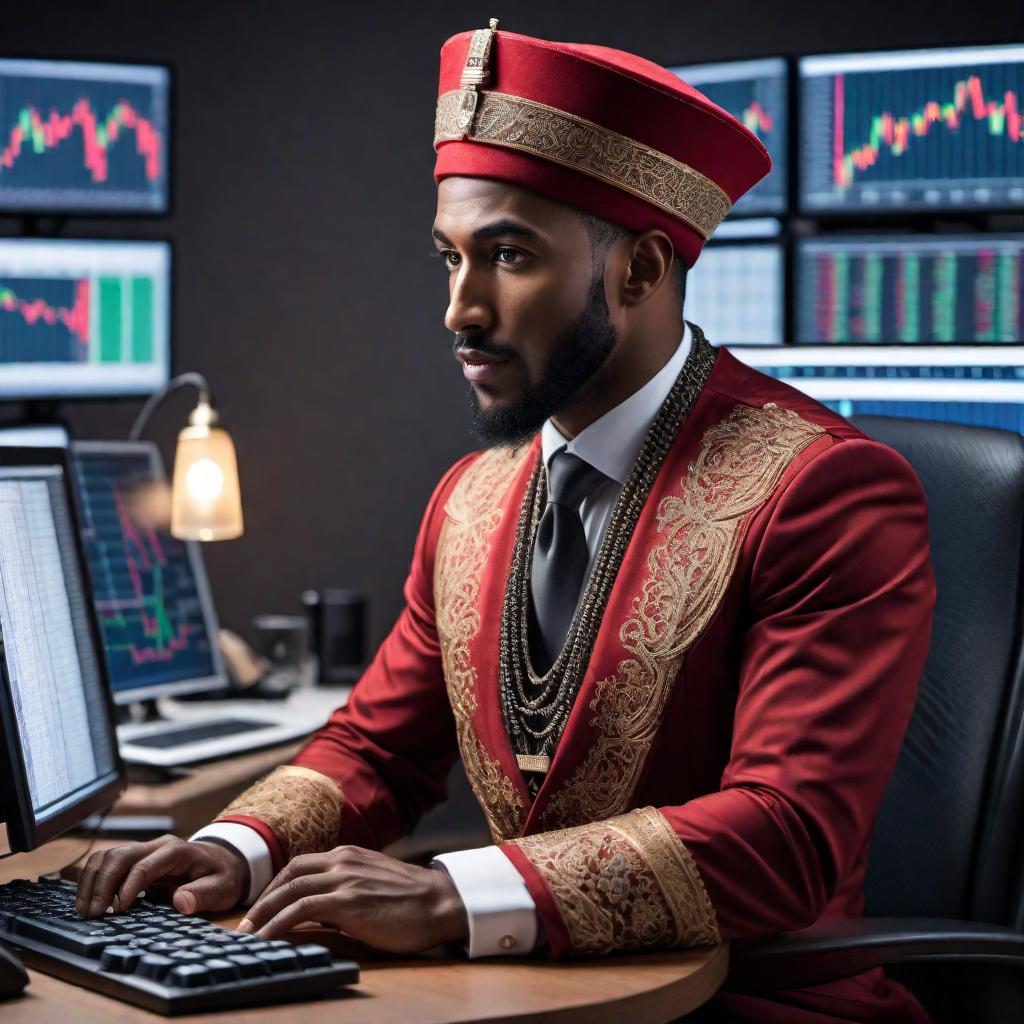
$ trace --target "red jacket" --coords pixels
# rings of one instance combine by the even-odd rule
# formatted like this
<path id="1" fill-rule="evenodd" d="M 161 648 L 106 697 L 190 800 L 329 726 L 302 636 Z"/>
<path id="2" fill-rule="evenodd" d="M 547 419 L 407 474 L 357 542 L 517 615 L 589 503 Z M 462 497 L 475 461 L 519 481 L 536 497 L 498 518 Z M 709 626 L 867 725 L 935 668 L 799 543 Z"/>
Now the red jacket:
<path id="1" fill-rule="evenodd" d="M 222 817 L 256 827 L 272 847 L 277 867 L 297 853 L 344 843 L 380 848 L 406 832 L 442 796 L 446 771 L 460 753 L 495 840 L 522 875 L 536 903 L 553 955 L 601 955 L 620 950 L 750 940 L 826 920 L 860 916 L 869 837 L 908 722 L 928 649 L 935 594 L 924 495 L 907 462 L 804 394 L 743 365 L 724 348 L 655 480 L 616 578 L 583 682 L 543 787 L 532 802 L 511 750 L 498 697 L 499 626 L 520 506 L 539 451 L 539 438 L 514 453 L 498 449 L 466 456 L 438 484 L 423 518 L 405 591 L 406 607 L 349 701 L 293 760 L 236 801 Z M 856 978 L 764 998 L 721 994 L 721 1004 L 743 1020 L 798 1022 L 926 1020 L 911 996 L 876 970 Z"/>

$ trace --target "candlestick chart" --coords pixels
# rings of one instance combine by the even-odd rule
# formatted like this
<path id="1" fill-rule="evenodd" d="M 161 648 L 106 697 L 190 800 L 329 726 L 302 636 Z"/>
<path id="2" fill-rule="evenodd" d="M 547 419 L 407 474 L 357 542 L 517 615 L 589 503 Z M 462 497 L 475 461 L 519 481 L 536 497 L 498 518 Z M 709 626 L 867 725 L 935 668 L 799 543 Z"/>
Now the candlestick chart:
<path id="1" fill-rule="evenodd" d="M 853 238 L 812 239 L 800 243 L 797 258 L 797 341 L 806 343 L 929 344 L 1020 344 L 1024 339 L 1024 236 L 992 236 L 981 237 Z"/>
<path id="2" fill-rule="evenodd" d="M 168 205 L 167 178 L 168 74 L 160 67 L 51 61 L 0 60 L 0 208 L 15 210 L 73 210 L 162 212 Z"/>
<path id="3" fill-rule="evenodd" d="M 808 210 L 889 208 L 912 209 L 1015 206 L 1024 201 L 1024 135 L 1021 106 L 1024 95 L 1024 47 L 998 47 L 860 57 L 806 58 L 802 61 L 801 165 L 803 206 Z"/>
<path id="4" fill-rule="evenodd" d="M 772 172 L 737 201 L 733 212 L 745 214 L 783 213 L 787 204 L 787 74 L 785 61 L 779 57 L 753 61 L 732 61 L 724 63 L 675 67 L 672 71 L 740 121 L 764 143 L 772 159 Z"/>
<path id="5" fill-rule="evenodd" d="M 94 393 L 135 393 L 160 387 L 166 375 L 168 346 L 169 250 L 165 243 L 122 243 L 9 239 L 0 241 L 0 396 Z"/>
<path id="6" fill-rule="evenodd" d="M 214 671 L 209 637 L 188 547 L 153 518 L 163 484 L 154 473 L 147 453 L 126 452 L 115 454 L 75 452 L 76 474 L 82 509 L 82 536 L 113 689 L 117 691 L 144 689 L 177 681 L 211 677 Z"/>

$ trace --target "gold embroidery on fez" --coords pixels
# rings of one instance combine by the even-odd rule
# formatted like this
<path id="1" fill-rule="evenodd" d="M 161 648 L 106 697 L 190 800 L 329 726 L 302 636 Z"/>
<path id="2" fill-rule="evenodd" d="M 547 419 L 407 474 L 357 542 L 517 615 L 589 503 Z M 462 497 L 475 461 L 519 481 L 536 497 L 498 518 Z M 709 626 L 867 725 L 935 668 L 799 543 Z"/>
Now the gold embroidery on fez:
<path id="1" fill-rule="evenodd" d="M 297 855 L 330 850 L 337 844 L 341 809 L 344 799 L 341 789 L 331 778 L 302 766 L 286 765 L 277 768 L 251 786 L 233 801 L 218 817 L 241 815 L 255 818 L 267 824 L 286 847 L 286 855 L 289 859 Z"/>
<path id="2" fill-rule="evenodd" d="M 686 653 L 713 618 L 734 570 L 747 519 L 772 493 L 789 464 L 806 447 L 825 433 L 823 428 L 771 403 L 761 408 L 740 405 L 705 432 L 698 455 L 679 484 L 679 492 L 662 499 L 657 510 L 658 542 L 647 555 L 648 572 L 618 639 L 632 657 L 619 662 L 616 673 L 598 682 L 589 706 L 596 735 L 585 759 L 554 795 L 540 817 L 548 828 L 563 827 L 607 818 L 629 807 Z"/>
<path id="3" fill-rule="evenodd" d="M 468 138 L 473 141 L 523 151 L 613 185 L 648 202 L 687 224 L 705 240 L 711 236 L 732 207 L 730 197 L 716 182 L 693 167 L 651 147 L 581 117 L 537 101 L 497 91 L 484 91 L 454 90 L 439 96 L 435 116 L 435 150 L 440 143 Z"/>
<path id="4" fill-rule="evenodd" d="M 660 812 L 650 806 L 611 819 L 514 840 L 510 845 L 518 846 L 547 883 L 568 933 L 572 954 L 596 956 L 624 950 L 671 946 L 684 947 L 721 942 L 715 913 L 692 855 Z"/>
<path id="5" fill-rule="evenodd" d="M 446 519 L 439 539 L 434 578 L 436 616 L 445 680 L 455 720 L 460 750 L 470 784 L 485 813 L 495 843 L 520 835 L 526 816 L 526 804 L 496 759 L 491 758 L 476 733 L 472 718 L 478 706 L 476 695 L 476 669 L 472 663 L 470 645 L 481 628 L 478 602 L 481 578 L 490 548 L 490 539 L 502 516 L 500 502 L 530 447 L 511 453 L 502 449 L 490 449 L 474 461 L 458 481 L 445 506 Z"/>

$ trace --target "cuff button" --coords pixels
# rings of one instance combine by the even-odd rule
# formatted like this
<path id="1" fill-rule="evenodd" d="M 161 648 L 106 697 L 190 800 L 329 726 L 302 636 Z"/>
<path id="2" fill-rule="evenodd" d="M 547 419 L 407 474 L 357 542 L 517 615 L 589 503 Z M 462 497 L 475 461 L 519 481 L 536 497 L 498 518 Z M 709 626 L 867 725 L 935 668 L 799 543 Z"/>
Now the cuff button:
<path id="1" fill-rule="evenodd" d="M 499 939 L 499 946 L 504 950 L 511 950 L 517 945 L 516 940 L 512 935 L 506 934 Z"/>

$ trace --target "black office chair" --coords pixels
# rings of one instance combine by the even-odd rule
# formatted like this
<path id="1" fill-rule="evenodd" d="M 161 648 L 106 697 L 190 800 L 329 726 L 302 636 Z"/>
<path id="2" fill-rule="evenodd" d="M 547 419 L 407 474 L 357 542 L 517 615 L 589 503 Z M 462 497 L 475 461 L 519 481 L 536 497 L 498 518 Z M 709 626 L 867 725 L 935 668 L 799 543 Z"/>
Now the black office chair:
<path id="1" fill-rule="evenodd" d="M 1004 431 L 887 417 L 863 416 L 853 420 L 862 431 L 900 452 L 916 470 L 928 498 L 933 562 L 938 593 L 930 651 L 909 731 L 876 824 L 868 868 L 865 919 L 783 934 L 736 958 L 726 988 L 749 991 L 803 987 L 850 976 L 877 965 L 907 965 L 888 972 L 909 986 L 938 1022 L 1024 1021 L 1024 769 L 1024 574 L 1024 438 Z"/>

